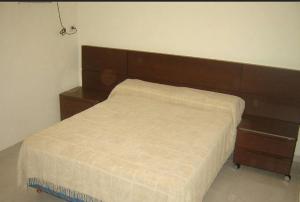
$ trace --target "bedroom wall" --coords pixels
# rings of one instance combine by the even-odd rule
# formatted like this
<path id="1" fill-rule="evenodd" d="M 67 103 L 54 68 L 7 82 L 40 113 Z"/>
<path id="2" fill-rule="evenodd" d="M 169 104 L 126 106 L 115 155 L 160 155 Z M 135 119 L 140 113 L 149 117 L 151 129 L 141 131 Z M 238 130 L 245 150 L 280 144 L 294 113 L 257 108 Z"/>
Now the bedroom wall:
<path id="1" fill-rule="evenodd" d="M 78 85 L 78 44 L 77 35 L 67 36 L 62 37 L 59 33 L 60 29 L 57 10 L 55 3 L 19 3 L 15 2 L 7 3 L 2 2 L 0 5 L 0 26 L 1 30 L 0 41 L 0 125 L 0 151 L 20 141 L 25 137 L 39 130 L 59 121 L 59 103 L 58 94 L 65 90 Z M 77 18 L 77 3 L 61 3 L 61 9 L 63 21 L 66 25 L 76 24 Z"/>
<path id="2" fill-rule="evenodd" d="M 121 3 L 105 2 L 94 2 L 78 3 L 79 45 L 89 45 L 149 51 L 216 59 L 249 63 L 300 70 L 300 2 L 242 2 L 238 3 L 232 2 L 173 2 L 169 3 L 163 2 L 125 2 Z M 297 142 L 296 155 L 300 156 L 300 141 Z"/>
<path id="3" fill-rule="evenodd" d="M 85 44 L 150 51 L 193 56 L 274 66 L 300 70 L 300 2 L 294 2 L 239 2 L 169 2 L 125 2 L 121 3 L 105 2 L 78 3 L 78 9 L 80 32 L 79 44 Z"/>

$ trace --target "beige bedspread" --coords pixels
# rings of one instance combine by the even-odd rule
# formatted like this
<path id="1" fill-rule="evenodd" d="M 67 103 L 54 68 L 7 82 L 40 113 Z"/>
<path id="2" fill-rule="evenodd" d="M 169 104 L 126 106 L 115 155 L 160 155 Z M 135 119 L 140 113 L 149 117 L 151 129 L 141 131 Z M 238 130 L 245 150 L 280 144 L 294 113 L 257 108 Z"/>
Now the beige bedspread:
<path id="1" fill-rule="evenodd" d="M 237 125 L 240 121 L 244 106 L 244 101 L 238 97 L 222 94 L 186 88 L 155 84 L 138 80 L 128 79 L 117 86 L 112 92 L 107 100 L 87 110 L 48 128 L 25 139 L 22 145 L 19 156 L 18 173 L 19 185 L 26 185 L 29 178 L 35 178 L 85 194 L 106 202 L 200 202 L 222 166 L 232 151 L 234 145 Z"/>

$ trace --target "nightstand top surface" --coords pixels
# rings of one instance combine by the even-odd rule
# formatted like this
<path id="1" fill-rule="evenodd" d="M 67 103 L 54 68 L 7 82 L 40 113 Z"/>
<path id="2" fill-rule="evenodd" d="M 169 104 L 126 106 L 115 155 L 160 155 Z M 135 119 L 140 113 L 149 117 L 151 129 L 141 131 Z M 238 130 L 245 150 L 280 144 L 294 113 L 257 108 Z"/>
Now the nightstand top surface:
<path id="1" fill-rule="evenodd" d="M 78 86 L 62 93 L 61 94 L 61 95 L 74 98 L 86 100 L 93 101 L 101 101 L 105 100 L 108 96 L 108 93 L 103 92 L 94 90 L 86 89 L 85 89 L 80 86 Z"/>
<path id="2" fill-rule="evenodd" d="M 240 124 L 238 127 L 239 129 L 244 130 L 242 129 L 253 131 L 258 131 L 263 133 L 272 134 L 278 136 L 288 137 L 297 139 L 299 127 L 297 124 L 285 121 L 274 119 L 262 117 L 248 115 L 244 115 Z"/>

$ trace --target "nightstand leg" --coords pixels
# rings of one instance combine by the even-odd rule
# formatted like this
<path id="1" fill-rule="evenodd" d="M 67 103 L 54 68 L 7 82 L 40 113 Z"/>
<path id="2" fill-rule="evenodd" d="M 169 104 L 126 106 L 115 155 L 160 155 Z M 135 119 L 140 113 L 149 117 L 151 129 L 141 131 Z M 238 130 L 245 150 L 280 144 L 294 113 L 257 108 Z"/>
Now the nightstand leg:
<path id="1" fill-rule="evenodd" d="M 240 168 L 240 164 L 236 163 L 235 165 L 236 169 L 239 169 Z"/>
<path id="2" fill-rule="evenodd" d="M 285 175 L 284 180 L 288 182 L 291 180 L 291 176 L 289 175 Z"/>

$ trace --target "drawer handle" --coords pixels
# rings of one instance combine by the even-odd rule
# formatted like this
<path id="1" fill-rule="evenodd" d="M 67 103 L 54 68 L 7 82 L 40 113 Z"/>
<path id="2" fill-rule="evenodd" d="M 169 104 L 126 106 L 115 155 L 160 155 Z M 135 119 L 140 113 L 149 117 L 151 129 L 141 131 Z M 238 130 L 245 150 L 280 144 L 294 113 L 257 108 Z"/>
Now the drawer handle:
<path id="1" fill-rule="evenodd" d="M 266 135 L 280 138 L 289 140 L 290 141 L 294 141 L 295 139 L 296 138 L 286 137 L 282 136 L 269 133 L 255 130 L 243 128 L 239 128 L 239 129 L 244 131 L 251 132 L 255 133 L 262 134 Z"/>

